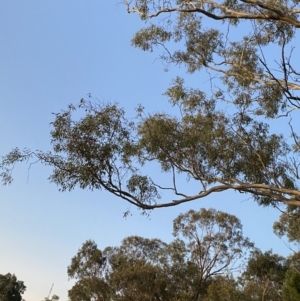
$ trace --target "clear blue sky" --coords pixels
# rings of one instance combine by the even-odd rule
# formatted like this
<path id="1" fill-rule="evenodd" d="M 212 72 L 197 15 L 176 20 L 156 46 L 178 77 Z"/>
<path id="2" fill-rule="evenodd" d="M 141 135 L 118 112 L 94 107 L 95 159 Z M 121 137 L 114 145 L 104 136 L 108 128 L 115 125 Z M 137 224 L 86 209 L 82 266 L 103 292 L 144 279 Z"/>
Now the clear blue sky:
<path id="1" fill-rule="evenodd" d="M 4 155 L 14 147 L 48 150 L 50 123 L 53 119 L 51 112 L 58 112 L 70 103 L 76 103 L 89 93 L 98 98 L 109 101 L 118 101 L 133 117 L 133 110 L 137 104 L 141 103 L 152 112 L 157 109 L 169 109 L 167 101 L 162 95 L 177 73 L 184 75 L 184 68 L 165 73 L 155 54 L 142 52 L 130 46 L 130 40 L 134 32 L 143 25 L 137 16 L 127 14 L 124 7 L 115 1 L 84 0 L 30 0 L 26 1 L 0 0 L 0 128 L 1 132 L 0 155 Z M 167 241 L 171 241 L 172 221 L 178 214 L 191 208 L 212 207 L 237 215 L 244 225 L 244 233 L 263 250 L 271 249 L 283 255 L 288 254 L 288 248 L 272 232 L 272 224 L 279 214 L 274 209 L 261 208 L 241 194 L 225 193 L 179 207 L 154 211 L 148 219 L 131 207 L 133 215 L 125 220 L 122 215 L 130 207 L 121 200 L 101 191 L 94 192 L 75 190 L 70 193 L 59 193 L 56 186 L 47 181 L 50 169 L 34 164 L 29 173 L 26 165 L 19 165 L 14 170 L 15 181 L 9 186 L 0 186 L 0 274 L 13 273 L 28 286 L 24 298 L 28 301 L 40 301 L 47 296 L 53 282 L 53 293 L 59 295 L 62 301 L 67 301 L 67 291 L 72 284 L 67 277 L 67 268 L 72 258 L 85 240 L 94 239 L 100 248 L 119 244 L 122 239 L 130 235 L 139 235 L 147 237 L 157 237 Z M 198 83 L 204 86 L 207 80 L 199 78 Z M 162 175 L 157 170 L 157 178 Z"/>

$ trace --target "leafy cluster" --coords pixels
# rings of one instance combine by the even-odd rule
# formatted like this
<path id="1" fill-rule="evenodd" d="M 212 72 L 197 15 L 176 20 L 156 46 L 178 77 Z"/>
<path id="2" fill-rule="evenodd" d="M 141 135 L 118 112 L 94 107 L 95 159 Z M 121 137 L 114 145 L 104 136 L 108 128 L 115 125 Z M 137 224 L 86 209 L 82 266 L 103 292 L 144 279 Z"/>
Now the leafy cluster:
<path id="1" fill-rule="evenodd" d="M 129 119 L 117 104 L 99 104 L 90 99 L 82 100 L 78 106 L 71 105 L 65 110 L 56 114 L 52 126 L 52 151 L 35 151 L 14 149 L 0 161 L 1 177 L 4 184 L 11 184 L 13 167 L 18 162 L 27 161 L 32 158 L 54 169 L 48 180 L 57 184 L 61 190 L 71 190 L 78 186 L 83 189 L 103 189 L 144 210 L 173 206 L 203 198 L 211 194 L 232 190 L 247 194 L 260 204 L 287 208 L 286 214 L 295 210 L 293 206 L 300 207 L 300 178 L 299 161 L 300 139 L 294 121 L 299 118 L 300 98 L 300 73 L 297 63 L 299 52 L 296 40 L 300 24 L 299 17 L 300 9 L 298 0 L 239 0 L 189 0 L 123 0 L 128 12 L 139 14 L 148 24 L 136 33 L 131 41 L 133 45 L 145 51 L 152 51 L 156 48 L 162 49 L 160 57 L 169 68 L 173 65 L 184 65 L 188 72 L 202 79 L 206 75 L 206 86 L 187 87 L 183 78 L 176 77 L 165 93 L 172 107 L 171 112 L 158 112 L 147 114 L 142 106 L 137 109 L 138 117 Z M 152 165 L 166 175 L 163 181 L 158 177 L 150 175 L 148 167 Z M 183 178 L 196 184 L 187 189 L 182 183 Z M 162 192 L 167 192 L 169 199 L 161 201 Z"/>
<path id="2" fill-rule="evenodd" d="M 288 301 L 297 300 L 300 295 L 298 283 L 300 275 L 300 270 L 296 270 L 295 266 L 299 265 L 299 256 L 293 256 L 286 259 L 270 251 L 263 253 L 255 247 L 249 240 L 243 236 L 241 223 L 235 216 L 212 209 L 202 209 L 197 212 L 192 210 L 178 216 L 173 223 L 173 234 L 175 238 L 172 242 L 166 243 L 158 239 L 150 239 L 137 236 L 126 237 L 118 247 L 106 247 L 102 252 L 98 249 L 96 243 L 90 240 L 86 241 L 73 259 L 68 269 L 69 277 L 76 278 L 77 282 L 69 291 L 70 301 L 98 301 L 102 300 L 133 301 L 145 300 L 150 301 L 157 301 L 161 300 L 170 301 L 217 301 L 221 300 L 236 301 L 242 300 L 249 301 Z"/>
<path id="3" fill-rule="evenodd" d="M 0 275 L 0 300 L 3 301 L 24 301 L 22 298 L 22 294 L 24 294 L 26 287 L 23 281 L 17 280 L 16 276 L 9 273 L 5 275 Z"/>

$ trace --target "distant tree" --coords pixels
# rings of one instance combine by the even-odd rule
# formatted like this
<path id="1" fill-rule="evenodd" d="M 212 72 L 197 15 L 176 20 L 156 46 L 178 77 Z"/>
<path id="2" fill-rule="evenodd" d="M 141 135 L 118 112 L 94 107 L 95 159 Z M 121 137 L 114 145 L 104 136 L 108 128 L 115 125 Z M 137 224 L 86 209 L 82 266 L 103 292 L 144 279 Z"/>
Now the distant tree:
<path id="1" fill-rule="evenodd" d="M 197 271 L 197 281 L 194 290 L 194 295 L 193 299 L 196 300 L 206 291 L 207 285 L 209 280 L 218 275 L 227 275 L 238 268 L 238 264 L 241 264 L 241 260 L 247 258 L 249 251 L 255 246 L 249 240 L 243 236 L 242 230 L 242 226 L 238 218 L 230 214 L 212 209 L 202 209 L 198 211 L 191 210 L 184 214 L 180 214 L 173 222 L 173 233 L 176 238 L 183 239 L 186 244 L 186 248 L 190 254 L 190 261 L 195 264 Z"/>
<path id="2" fill-rule="evenodd" d="M 72 260 L 68 270 L 69 277 L 76 277 L 78 281 L 69 292 L 70 301 L 112 300 L 121 301 L 155 301 L 160 300 L 169 301 L 202 300 L 211 285 L 217 282 L 218 276 L 224 276 L 227 280 L 232 270 L 238 268 L 237 262 L 246 257 L 248 252 L 253 248 L 253 244 L 243 236 L 240 221 L 233 215 L 211 209 L 202 209 L 197 212 L 191 211 L 180 215 L 175 219 L 173 224 L 175 240 L 168 244 L 158 239 L 149 239 L 137 236 L 131 236 L 124 239 L 119 247 L 107 247 L 101 253 L 94 242 L 87 241 Z M 235 284 L 230 280 L 221 283 L 230 296 L 242 295 L 235 288 Z M 211 287 L 209 292 L 213 292 L 215 288 Z"/>
<path id="3" fill-rule="evenodd" d="M 193 300 L 195 297 L 195 290 L 198 283 L 199 271 L 195 263 L 191 261 L 190 251 L 182 240 L 175 240 L 171 243 L 167 244 L 158 239 L 149 239 L 137 236 L 131 236 L 124 239 L 119 247 L 109 247 L 103 251 L 107 256 L 110 268 L 107 278 L 113 292 L 113 299 L 118 301 L 161 300 L 167 301 L 178 300 Z"/>
<path id="4" fill-rule="evenodd" d="M 251 297 L 251 300 L 256 301 L 282 301 L 282 288 L 285 276 L 287 270 L 287 266 L 285 258 L 277 254 L 273 254 L 271 250 L 264 253 L 258 250 L 252 251 L 252 255 L 247 264 L 246 270 L 244 272 L 241 277 L 241 281 L 243 285 L 243 289 L 245 294 Z"/>
<path id="5" fill-rule="evenodd" d="M 285 280 L 283 286 L 283 301 L 299 301 L 300 299 L 300 272 L 295 270 L 295 269 L 290 268 L 287 272 L 285 276 Z"/>
<path id="6" fill-rule="evenodd" d="M 288 268 L 300 273 L 300 251 L 297 252 L 293 252 L 289 257 L 288 255 L 287 260 L 286 258 Z"/>
<path id="7" fill-rule="evenodd" d="M 282 292 L 283 290 L 283 301 L 293 301 L 300 300 L 300 252 L 295 252 L 287 258 L 287 263 L 288 269 L 285 275 Z"/>
<path id="8" fill-rule="evenodd" d="M 300 208 L 295 206 L 289 206 L 287 210 L 281 214 L 279 221 L 275 222 L 273 226 L 274 232 L 280 237 L 287 237 L 289 241 L 298 244 L 300 244 L 300 222 L 299 224 L 300 216 Z"/>
<path id="9" fill-rule="evenodd" d="M 26 287 L 23 281 L 21 281 L 17 280 L 17 277 L 13 274 L 7 273 L 9 274 L 4 275 L 0 275 L 0 300 L 3 301 L 24 301 L 21 295 L 25 293 Z"/>
<path id="10" fill-rule="evenodd" d="M 41 301 L 58 301 L 60 299 L 59 296 L 58 296 L 54 294 L 54 296 L 53 294 L 51 298 L 47 297 L 43 300 Z"/>
<path id="11" fill-rule="evenodd" d="M 218 276 L 213 277 L 211 283 L 208 287 L 207 291 L 203 299 L 203 301 L 248 301 L 252 300 L 248 295 L 242 292 L 240 288 L 238 283 L 233 277 L 227 276 L 226 277 L 218 275 Z"/>
<path id="12" fill-rule="evenodd" d="M 106 260 L 103 256 L 101 251 L 97 247 L 96 242 L 89 240 L 83 244 L 81 249 L 78 251 L 77 255 L 72 258 L 70 266 L 68 268 L 68 276 L 72 279 L 76 279 L 77 281 L 73 287 L 69 290 L 68 294 L 71 301 L 102 301 L 108 300 L 109 293 L 109 289 L 106 283 L 103 278 L 103 272 Z"/>

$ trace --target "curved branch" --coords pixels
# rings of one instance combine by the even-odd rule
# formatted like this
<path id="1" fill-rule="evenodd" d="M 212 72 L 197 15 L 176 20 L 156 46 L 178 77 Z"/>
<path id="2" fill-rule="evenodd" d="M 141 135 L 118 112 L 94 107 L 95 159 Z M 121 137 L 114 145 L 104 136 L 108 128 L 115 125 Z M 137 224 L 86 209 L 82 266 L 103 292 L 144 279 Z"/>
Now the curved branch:
<path id="1" fill-rule="evenodd" d="M 279 21 L 284 22 L 293 26 L 300 29 L 300 22 L 279 10 L 271 6 L 266 4 L 259 1 L 241 0 L 242 2 L 256 6 L 264 9 L 270 11 L 270 14 L 263 13 L 259 14 L 247 13 L 239 11 L 229 9 L 225 6 L 217 4 L 219 3 L 208 1 L 202 1 L 202 7 L 196 7 L 193 3 L 192 8 L 172 7 L 165 7 L 157 10 L 156 12 L 148 14 L 142 11 L 135 7 L 130 8 L 130 2 L 124 0 L 124 3 L 127 8 L 127 13 L 136 13 L 145 18 L 149 19 L 154 18 L 162 14 L 175 12 L 182 13 L 200 13 L 212 19 L 217 20 L 235 19 L 248 20 L 268 20 Z M 217 15 L 210 12 L 204 9 L 203 6 L 205 4 L 209 4 L 214 7 L 228 12 L 228 13 Z M 298 13 L 298 10 L 292 10 L 291 12 L 295 14 Z M 186 4 L 190 4 L 189 2 Z"/>

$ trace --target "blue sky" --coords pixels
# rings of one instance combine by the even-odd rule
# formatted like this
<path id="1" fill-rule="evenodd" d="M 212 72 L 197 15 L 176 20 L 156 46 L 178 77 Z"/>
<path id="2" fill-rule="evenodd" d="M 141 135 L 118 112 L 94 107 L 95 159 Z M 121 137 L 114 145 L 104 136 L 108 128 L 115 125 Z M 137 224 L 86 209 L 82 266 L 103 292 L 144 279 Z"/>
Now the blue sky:
<path id="1" fill-rule="evenodd" d="M 117 101 L 133 116 L 136 105 L 141 103 L 150 111 L 171 109 L 162 94 L 177 74 L 187 77 L 183 68 L 163 73 L 163 66 L 154 53 L 144 53 L 130 46 L 130 38 L 143 25 L 137 16 L 127 14 L 124 7 L 116 1 L 32 0 L 26 1 L 0 0 L 0 128 L 1 132 L 0 155 L 4 155 L 14 147 L 48 150 L 49 146 L 52 114 L 66 108 L 69 103 L 77 103 L 90 92 L 94 97 L 107 101 Z M 122 201 L 102 191 L 82 191 L 77 189 L 71 192 L 60 193 L 55 185 L 46 181 L 52 170 L 35 164 L 28 172 L 28 166 L 24 164 L 15 167 L 13 184 L 9 186 L 0 186 L 0 274 L 13 273 L 28 286 L 24 298 L 28 301 L 40 301 L 47 296 L 53 282 L 53 292 L 61 297 L 62 301 L 67 301 L 67 291 L 72 285 L 67 276 L 67 266 L 85 240 L 94 239 L 100 248 L 119 244 L 122 239 L 130 235 L 139 235 L 147 237 L 156 237 L 169 242 L 172 238 L 172 221 L 178 214 L 191 208 L 212 207 L 237 215 L 244 225 L 244 233 L 263 250 L 271 249 L 283 255 L 288 254 L 288 247 L 272 233 L 272 225 L 279 213 L 271 208 L 261 208 L 242 194 L 225 193 L 174 208 L 153 211 L 149 218 L 140 215 L 138 210 L 131 208 L 133 216 L 123 219 L 123 213 L 130 207 Z M 196 81 L 204 86 L 207 80 L 200 78 Z M 158 178 L 162 176 L 159 170 L 153 171 Z"/>

